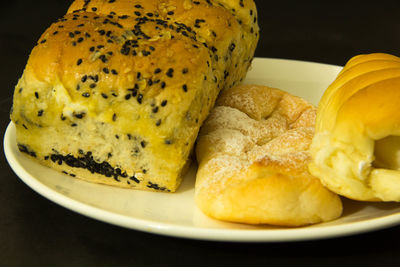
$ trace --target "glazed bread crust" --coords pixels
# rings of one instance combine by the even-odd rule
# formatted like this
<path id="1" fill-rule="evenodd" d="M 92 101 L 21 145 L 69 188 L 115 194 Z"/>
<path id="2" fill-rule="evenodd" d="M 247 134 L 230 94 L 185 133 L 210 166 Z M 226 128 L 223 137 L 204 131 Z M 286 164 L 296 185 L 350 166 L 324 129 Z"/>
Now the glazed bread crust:
<path id="1" fill-rule="evenodd" d="M 311 148 L 313 159 L 310 165 L 310 172 L 321 179 L 323 183 L 333 191 L 352 199 L 367 201 L 400 201 L 400 159 L 398 154 L 400 147 L 400 118 L 399 113 L 400 89 L 400 58 L 392 55 L 379 53 L 356 56 L 349 60 L 332 84 L 328 87 L 319 104 L 316 122 L 316 133 Z"/>
<path id="2" fill-rule="evenodd" d="M 342 205 L 339 197 L 324 187 L 319 180 L 308 172 L 307 165 L 311 159 L 309 148 L 314 132 L 316 109 L 305 101 L 280 90 L 258 85 L 240 85 L 222 93 L 216 105 L 202 127 L 196 147 L 196 154 L 199 165 L 195 188 L 195 199 L 198 206 L 208 216 L 221 220 L 253 224 L 268 224 L 288 226 L 298 226 L 333 220 L 341 215 Z"/>
<path id="3" fill-rule="evenodd" d="M 15 88 L 12 118 L 17 130 L 17 142 L 21 151 L 35 158 L 41 163 L 84 180 L 122 187 L 173 192 L 179 187 L 182 174 L 189 161 L 189 156 L 200 127 L 213 105 L 220 91 L 238 83 L 244 78 L 251 63 L 258 38 L 257 14 L 253 1 L 198 1 L 176 0 L 165 1 L 101 0 L 86 1 L 76 0 L 70 7 L 66 15 L 48 28 L 42 35 L 32 51 L 23 74 Z"/>

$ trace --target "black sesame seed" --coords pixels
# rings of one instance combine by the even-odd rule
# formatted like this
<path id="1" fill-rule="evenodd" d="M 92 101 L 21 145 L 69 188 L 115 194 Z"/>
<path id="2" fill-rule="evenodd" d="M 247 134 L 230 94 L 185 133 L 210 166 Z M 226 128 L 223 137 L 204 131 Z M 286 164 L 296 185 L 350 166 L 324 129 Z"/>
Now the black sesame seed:
<path id="1" fill-rule="evenodd" d="M 109 97 L 104 93 L 101 93 L 102 97 L 106 99 Z"/>
<path id="2" fill-rule="evenodd" d="M 97 11 L 97 8 L 96 7 L 92 7 L 92 11 Z"/>
<path id="3" fill-rule="evenodd" d="M 78 59 L 77 62 L 78 67 L 82 62 L 83 60 L 82 59 Z"/>
<path id="4" fill-rule="evenodd" d="M 92 52 L 94 52 L 95 49 L 96 48 L 92 46 L 92 48 L 91 46 L 89 50 Z"/>
<path id="5" fill-rule="evenodd" d="M 185 93 L 186 91 L 187 93 L 187 85 L 185 83 L 182 87 Z"/>
<path id="6" fill-rule="evenodd" d="M 106 63 L 107 61 L 107 59 L 105 55 L 100 55 L 99 57 L 103 63 Z"/>
<path id="7" fill-rule="evenodd" d="M 39 94 L 40 93 L 36 92 L 34 94 L 37 99 L 39 98 Z"/>
<path id="8" fill-rule="evenodd" d="M 160 119 L 156 121 L 156 126 L 160 126 L 161 124 L 161 119 Z"/>
<path id="9" fill-rule="evenodd" d="M 133 176 L 128 179 L 130 179 L 137 183 L 141 183 L 139 182 L 141 181 L 134 176 Z"/>
<path id="10" fill-rule="evenodd" d="M 132 91 L 132 96 L 135 97 L 137 96 L 138 88 L 137 84 L 135 84 L 135 88 L 131 89 L 127 89 L 130 91 Z"/>
<path id="11" fill-rule="evenodd" d="M 104 67 L 103 70 L 104 73 L 109 74 L 109 69 L 106 67 Z"/>
<path id="12" fill-rule="evenodd" d="M 159 107 L 154 107 L 152 110 L 153 113 L 157 113 L 159 109 Z"/>
<path id="13" fill-rule="evenodd" d="M 183 68 L 182 71 L 183 74 L 187 74 L 188 72 L 188 68 Z"/>
<path id="14" fill-rule="evenodd" d="M 130 51 L 130 48 L 128 47 L 124 47 L 119 51 L 124 55 L 128 55 Z"/>
<path id="15" fill-rule="evenodd" d="M 163 107 L 167 105 L 167 100 L 163 100 L 161 103 L 161 107 L 162 105 Z"/>
<path id="16" fill-rule="evenodd" d="M 119 73 L 114 69 L 112 69 L 111 72 L 112 74 L 117 75 Z"/>
<path id="17" fill-rule="evenodd" d="M 169 68 L 167 72 L 166 73 L 167 76 L 171 78 L 173 77 L 174 68 L 173 70 L 173 68 Z"/>
<path id="18" fill-rule="evenodd" d="M 167 138 L 164 142 L 164 143 L 169 145 L 172 144 L 172 141 L 168 139 Z"/>
<path id="19" fill-rule="evenodd" d="M 173 11 L 170 11 L 166 14 L 171 15 L 175 14 L 174 13 Z"/>
<path id="20" fill-rule="evenodd" d="M 90 83 L 90 88 L 95 88 L 96 87 L 96 83 L 92 83 L 91 85 Z"/>
<path id="21" fill-rule="evenodd" d="M 79 43 L 83 41 L 84 39 L 85 38 L 81 37 L 79 38 L 78 38 L 77 42 Z"/>
<path id="22" fill-rule="evenodd" d="M 42 116 L 44 111 L 43 110 L 39 110 L 37 114 L 37 116 L 40 116 L 38 117 Z"/>
<path id="23" fill-rule="evenodd" d="M 87 75 L 84 75 L 81 79 L 82 82 L 86 82 L 87 78 Z"/>
<path id="24" fill-rule="evenodd" d="M 125 94 L 125 100 L 129 100 L 131 98 L 131 94 L 127 94 L 126 96 Z"/>
<path id="25" fill-rule="evenodd" d="M 163 80 L 161 83 L 161 88 L 165 88 L 166 86 L 166 84 Z"/>
<path id="26" fill-rule="evenodd" d="M 141 16 L 141 13 L 139 11 L 135 11 L 134 14 L 137 16 Z"/>
<path id="27" fill-rule="evenodd" d="M 229 50 L 232 52 L 235 48 L 236 47 L 235 43 L 231 43 L 229 47 Z"/>
<path id="28" fill-rule="evenodd" d="M 90 97 L 90 94 L 86 92 L 87 93 L 83 93 L 82 96 L 85 97 Z"/>
<path id="29" fill-rule="evenodd" d="M 75 35 L 73 34 L 75 33 L 69 32 L 69 37 L 74 38 Z"/>
<path id="30" fill-rule="evenodd" d="M 79 119 L 82 119 L 85 115 L 85 113 L 83 112 L 81 113 L 74 114 L 75 117 Z"/>
<path id="31" fill-rule="evenodd" d="M 146 146 L 146 142 L 145 141 L 141 141 L 141 143 L 140 143 L 142 148 L 145 148 Z"/>
<path id="32" fill-rule="evenodd" d="M 160 68 L 156 68 L 154 71 L 155 74 L 157 74 L 161 72 L 161 69 Z"/>
<path id="33" fill-rule="evenodd" d="M 137 101 L 140 105 L 141 104 L 143 99 L 143 95 L 141 94 L 140 93 L 137 97 Z"/>
<path id="34" fill-rule="evenodd" d="M 112 117 L 112 120 L 115 121 L 116 121 L 117 115 L 114 113 Z"/>

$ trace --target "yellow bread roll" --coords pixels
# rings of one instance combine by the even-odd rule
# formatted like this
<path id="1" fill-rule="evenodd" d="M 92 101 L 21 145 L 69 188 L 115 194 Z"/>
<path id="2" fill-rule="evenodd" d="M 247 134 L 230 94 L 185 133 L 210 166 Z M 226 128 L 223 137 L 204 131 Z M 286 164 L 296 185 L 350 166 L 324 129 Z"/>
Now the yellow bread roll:
<path id="1" fill-rule="evenodd" d="M 360 55 L 350 59 L 338 76 L 325 92 L 318 106 L 315 135 L 311 146 L 312 160 L 309 166 L 310 172 L 321 179 L 322 183 L 334 192 L 355 200 L 374 201 L 400 201 L 400 111 L 400 58 L 395 56 L 381 53 L 375 53 L 366 55 Z"/>
<path id="2" fill-rule="evenodd" d="M 50 26 L 42 35 L 31 53 L 23 74 L 14 91 L 13 111 L 11 117 L 16 127 L 16 139 L 20 150 L 43 164 L 75 177 L 93 182 L 128 188 L 173 192 L 178 188 L 201 124 L 207 116 L 221 90 L 233 86 L 244 78 L 251 63 L 258 38 L 257 12 L 254 1 L 202 0 L 197 1 L 175 0 L 76 0 L 71 5 L 66 15 Z"/>
<path id="3" fill-rule="evenodd" d="M 206 215 L 221 220 L 253 224 L 268 224 L 288 226 L 300 226 L 335 219 L 341 215 L 342 205 L 339 197 L 324 187 L 319 180 L 308 173 L 307 165 L 310 160 L 309 146 L 313 137 L 316 108 L 300 98 L 277 89 L 254 85 L 242 85 L 223 92 L 220 96 L 215 107 L 202 127 L 196 148 L 196 154 L 199 165 L 195 187 L 195 199 L 198 206 Z"/>

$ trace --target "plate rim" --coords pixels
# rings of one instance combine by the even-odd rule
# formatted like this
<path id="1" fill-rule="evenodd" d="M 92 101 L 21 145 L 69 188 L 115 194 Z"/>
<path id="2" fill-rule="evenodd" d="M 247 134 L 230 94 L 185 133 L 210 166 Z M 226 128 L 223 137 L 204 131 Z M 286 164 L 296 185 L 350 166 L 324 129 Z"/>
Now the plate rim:
<path id="1" fill-rule="evenodd" d="M 18 164 L 17 154 L 13 154 L 13 146 L 17 146 L 12 139 L 15 135 L 15 126 L 13 122 L 9 122 L 4 135 L 3 145 L 4 151 L 7 161 L 16 175 L 21 180 L 29 187 L 47 199 L 65 208 L 90 218 L 114 225 L 134 230 L 150 233 L 173 237 L 212 241 L 235 242 L 280 242 L 303 241 L 333 238 L 364 233 L 374 230 L 378 230 L 400 224 L 400 213 L 391 214 L 376 218 L 369 219 L 364 221 L 350 222 L 343 225 L 330 225 L 318 227 L 302 227 L 275 229 L 234 229 L 212 228 L 191 226 L 147 220 L 111 212 L 106 210 L 83 203 L 50 188 L 28 173 L 23 167 Z M 285 63 L 291 63 L 318 64 L 340 68 L 340 66 L 314 62 L 273 58 L 255 58 L 255 60 L 262 60 L 279 61 Z"/>

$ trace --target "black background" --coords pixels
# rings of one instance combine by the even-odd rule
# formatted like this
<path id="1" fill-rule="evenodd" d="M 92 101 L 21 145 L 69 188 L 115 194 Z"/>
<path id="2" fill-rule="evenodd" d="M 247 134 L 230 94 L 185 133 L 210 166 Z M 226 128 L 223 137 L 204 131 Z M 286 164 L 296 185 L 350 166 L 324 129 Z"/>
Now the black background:
<path id="1" fill-rule="evenodd" d="M 126 229 L 100 222 L 73 212 L 55 204 L 36 193 L 19 180 L 8 165 L 3 154 L 0 155 L 0 266 L 205 266 L 252 266 L 257 264 L 265 266 L 289 265 L 306 266 L 400 266 L 400 226 L 365 234 L 325 240 L 289 243 L 268 243 L 254 244 L 209 242 L 166 237 Z M 383 52 L 399 55 L 400 33 L 400 3 L 396 1 L 267 1 L 258 0 L 259 23 L 261 28 L 261 38 L 255 56 L 303 60 L 342 65 L 351 57 L 360 53 Z M 8 114 L 11 106 L 11 97 L 16 83 L 22 72 L 28 56 L 40 35 L 49 25 L 66 12 L 71 1 L 53 0 L 17 0 L 0 3 L 0 84 L 1 88 L 0 121 L 3 135 L 9 120 Z"/>

